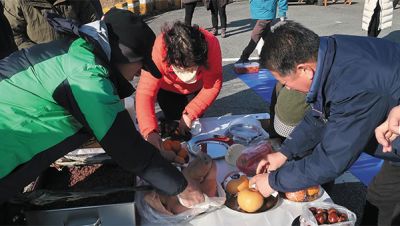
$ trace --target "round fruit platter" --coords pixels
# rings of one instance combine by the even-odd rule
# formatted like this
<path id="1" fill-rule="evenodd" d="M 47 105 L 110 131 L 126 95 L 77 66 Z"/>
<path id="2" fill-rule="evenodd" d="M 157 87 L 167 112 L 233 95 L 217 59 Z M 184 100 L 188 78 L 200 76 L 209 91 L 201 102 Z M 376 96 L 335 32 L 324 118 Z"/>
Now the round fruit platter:
<path id="1" fill-rule="evenodd" d="M 244 213 L 259 213 L 264 212 L 274 207 L 278 204 L 279 199 L 279 195 L 272 195 L 266 198 L 265 198 L 256 190 L 249 187 L 249 179 L 244 173 L 235 171 L 228 174 L 222 183 L 222 187 L 223 187 L 226 193 L 226 200 L 225 205 L 232 210 Z"/>
<path id="2" fill-rule="evenodd" d="M 249 212 L 244 210 L 240 207 L 238 203 L 238 199 L 237 195 L 233 196 L 229 195 L 227 195 L 227 199 L 225 205 L 229 208 L 231 209 L 239 212 L 252 214 L 257 213 L 261 213 L 271 209 L 277 205 L 279 200 L 279 196 L 273 197 L 275 196 L 270 196 L 267 198 L 263 198 L 263 202 L 260 208 L 253 212 Z"/>
<path id="3" fill-rule="evenodd" d="M 322 197 L 324 191 L 321 186 L 317 185 L 318 186 L 313 186 L 305 189 L 293 192 L 280 193 L 280 196 L 286 201 L 293 203 L 302 203 L 315 201 Z"/>

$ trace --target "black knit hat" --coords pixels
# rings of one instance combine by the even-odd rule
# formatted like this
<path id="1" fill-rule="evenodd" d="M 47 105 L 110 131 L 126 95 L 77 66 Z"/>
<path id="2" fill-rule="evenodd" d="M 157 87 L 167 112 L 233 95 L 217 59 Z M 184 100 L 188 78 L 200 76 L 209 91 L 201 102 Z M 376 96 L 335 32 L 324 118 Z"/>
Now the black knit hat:
<path id="1" fill-rule="evenodd" d="M 161 74 L 152 59 L 152 49 L 156 36 L 149 26 L 145 23 L 141 17 L 127 10 L 113 8 L 105 14 L 103 19 L 115 36 L 118 41 L 117 45 L 112 45 L 111 55 L 111 59 L 113 62 L 126 63 L 141 61 L 143 62 L 143 68 L 152 74 L 155 78 L 161 78 Z"/>

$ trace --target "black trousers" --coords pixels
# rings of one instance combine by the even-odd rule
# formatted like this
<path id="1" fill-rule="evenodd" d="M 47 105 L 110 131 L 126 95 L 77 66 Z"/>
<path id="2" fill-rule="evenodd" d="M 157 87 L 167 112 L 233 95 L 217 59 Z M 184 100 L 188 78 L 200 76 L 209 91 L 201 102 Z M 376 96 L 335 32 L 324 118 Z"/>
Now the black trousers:
<path id="1" fill-rule="evenodd" d="M 186 95 L 168 91 L 166 90 L 160 89 L 157 95 L 157 100 L 161 109 L 163 112 L 166 119 L 171 120 L 177 120 L 181 119 L 182 115 L 182 113 L 187 105 L 198 93 L 198 92 Z"/>
<path id="2" fill-rule="evenodd" d="M 377 37 L 379 34 L 381 30 L 379 28 L 380 19 L 379 21 L 380 16 L 381 8 L 378 1 L 371 19 L 368 29 L 367 35 L 371 37 Z"/>
<path id="3" fill-rule="evenodd" d="M 387 161 L 385 161 L 381 169 L 375 177 L 368 187 L 367 195 L 367 199 L 372 205 L 376 206 L 378 210 L 377 223 L 378 226 L 391 225 L 400 225 L 400 215 L 399 211 L 400 199 L 400 164 Z"/>
<path id="4" fill-rule="evenodd" d="M 212 18 L 212 24 L 213 28 L 218 29 L 218 12 L 220 17 L 221 23 L 221 27 L 222 29 L 226 29 L 227 25 L 226 6 L 226 5 L 222 7 L 219 6 L 218 0 L 211 0 L 210 5 L 211 14 Z"/>
<path id="5" fill-rule="evenodd" d="M 185 11 L 185 24 L 191 26 L 193 16 L 195 8 L 197 4 L 197 2 L 191 2 L 193 3 L 188 3 L 184 5 Z"/>
<path id="6" fill-rule="evenodd" d="M 271 20 L 257 20 L 257 21 L 252 31 L 251 35 L 251 39 L 248 44 L 243 51 L 241 56 L 240 59 L 243 60 L 248 60 L 248 59 L 254 50 L 256 48 L 257 44 L 261 38 L 262 34 L 265 29 L 269 29 L 269 22 L 270 24 Z"/>

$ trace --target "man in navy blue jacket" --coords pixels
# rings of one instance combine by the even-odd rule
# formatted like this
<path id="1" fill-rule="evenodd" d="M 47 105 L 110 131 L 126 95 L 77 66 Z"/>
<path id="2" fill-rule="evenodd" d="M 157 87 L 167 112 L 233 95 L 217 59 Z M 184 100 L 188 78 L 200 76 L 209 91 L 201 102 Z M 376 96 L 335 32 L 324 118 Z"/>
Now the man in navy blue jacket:
<path id="1" fill-rule="evenodd" d="M 374 153 L 379 150 L 382 154 L 382 146 L 379 146 L 374 136 L 374 131 L 386 118 L 391 108 L 399 104 L 400 96 L 400 65 L 398 61 L 400 57 L 400 45 L 385 40 L 365 37 L 338 35 L 327 37 L 320 37 L 312 31 L 293 21 L 282 21 L 275 24 L 264 38 L 266 44 L 263 48 L 260 59 L 261 64 L 268 68 L 277 80 L 289 88 L 307 93 L 306 100 L 311 106 L 305 117 L 285 141 L 280 152 L 271 154 L 261 161 L 257 170 L 259 174 L 252 178 L 249 184 L 255 184 L 262 194 L 267 197 L 275 190 L 285 192 L 300 190 L 313 185 L 322 184 L 334 179 L 348 169 L 357 159 L 363 150 Z M 395 202 L 400 203 L 400 193 L 387 192 L 379 194 Z M 399 144 L 395 142 L 392 145 L 391 159 L 400 160 L 400 154 Z M 400 190 L 400 184 L 397 184 L 396 189 Z"/>

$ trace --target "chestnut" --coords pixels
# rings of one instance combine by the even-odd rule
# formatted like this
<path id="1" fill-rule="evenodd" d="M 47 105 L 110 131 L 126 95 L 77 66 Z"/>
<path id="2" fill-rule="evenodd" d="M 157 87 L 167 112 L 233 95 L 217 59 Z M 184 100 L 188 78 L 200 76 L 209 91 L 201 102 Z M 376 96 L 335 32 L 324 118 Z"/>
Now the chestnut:
<path id="1" fill-rule="evenodd" d="M 326 213 L 327 211 L 327 210 L 322 208 L 318 208 L 317 210 L 317 214 L 320 213 Z"/>
<path id="2" fill-rule="evenodd" d="M 309 209 L 313 214 L 314 216 L 317 212 L 317 209 L 314 207 L 310 207 Z"/>
<path id="3" fill-rule="evenodd" d="M 334 208 L 329 208 L 328 210 L 328 214 L 332 213 L 333 212 L 337 213 L 337 210 Z"/>
<path id="4" fill-rule="evenodd" d="M 343 222 L 348 220 L 348 217 L 346 213 L 341 213 L 339 217 L 338 222 Z"/>
<path id="5" fill-rule="evenodd" d="M 337 223 L 339 219 L 339 218 L 336 212 L 335 211 L 331 211 L 331 213 L 329 213 L 328 218 L 328 222 L 331 224 Z"/>
<path id="6" fill-rule="evenodd" d="M 323 212 L 319 213 L 318 212 L 315 216 L 316 219 L 318 224 L 321 225 L 321 224 L 325 224 L 325 223 L 327 219 L 327 214 Z"/>

